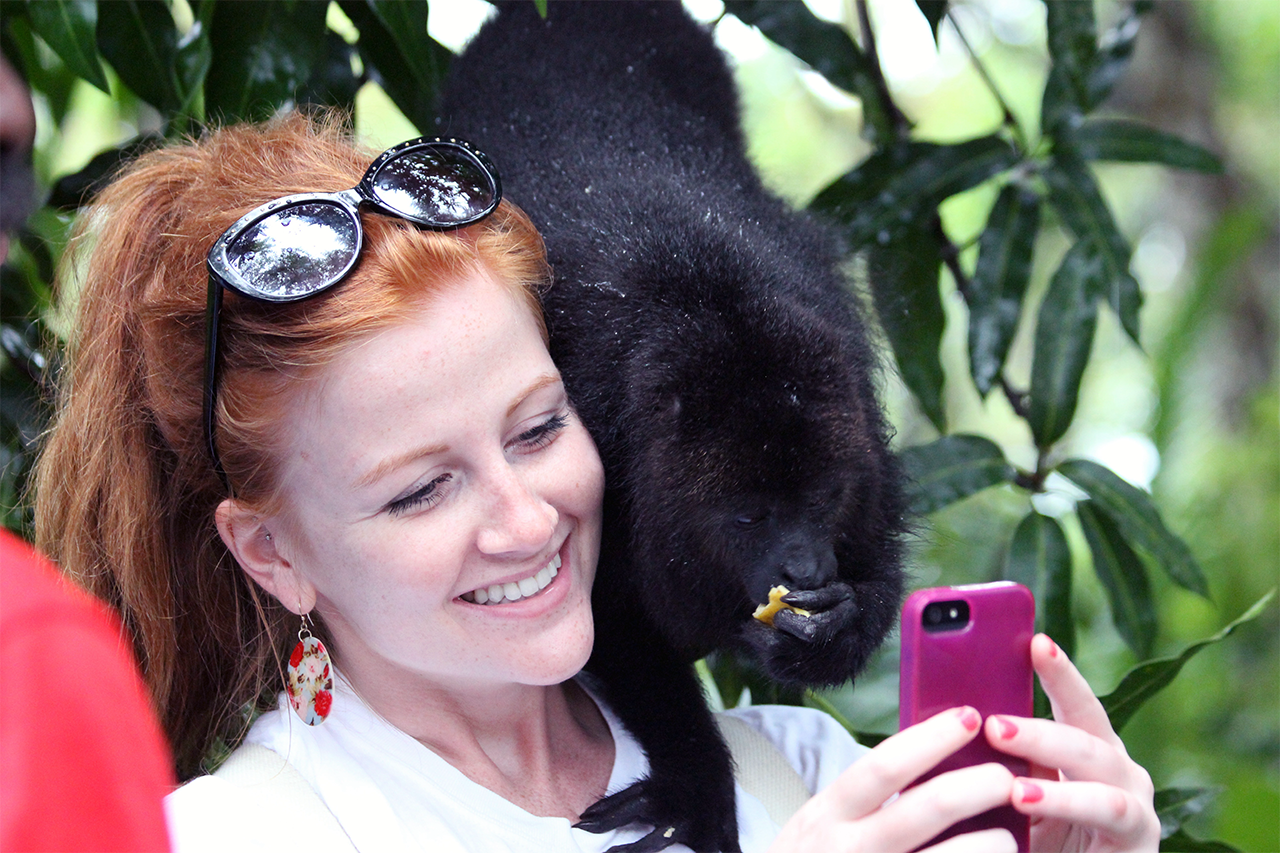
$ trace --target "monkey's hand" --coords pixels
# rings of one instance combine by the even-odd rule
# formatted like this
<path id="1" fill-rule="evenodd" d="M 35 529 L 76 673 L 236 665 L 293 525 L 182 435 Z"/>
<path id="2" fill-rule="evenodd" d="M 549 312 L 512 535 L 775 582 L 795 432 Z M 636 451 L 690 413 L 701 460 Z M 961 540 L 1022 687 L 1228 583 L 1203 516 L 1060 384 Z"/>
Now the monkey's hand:
<path id="1" fill-rule="evenodd" d="M 773 615 L 772 628 L 752 618 L 744 629 L 744 638 L 769 676 L 784 682 L 809 684 L 840 683 L 849 677 L 848 648 L 849 642 L 862 640 L 857 629 L 858 609 L 853 587 L 842 581 L 835 581 L 815 590 L 795 590 L 782 597 L 782 602 L 807 611 L 810 615 L 801 615 L 793 610 L 783 609 Z"/>
<path id="2" fill-rule="evenodd" d="M 685 777 L 677 786 L 671 773 L 659 772 L 597 802 L 586 810 L 576 828 L 594 832 L 602 832 L 629 824 L 658 822 L 654 829 L 636 841 L 611 847 L 607 853 L 657 853 L 674 844 L 681 844 L 701 853 L 720 851 L 737 853 L 740 849 L 733 811 L 735 806 L 731 767 L 728 790 L 722 790 L 721 773 L 703 773 L 690 764 L 678 771 Z M 714 818 L 717 813 L 728 819 L 718 823 Z M 678 793 L 679 801 L 672 799 Z"/>

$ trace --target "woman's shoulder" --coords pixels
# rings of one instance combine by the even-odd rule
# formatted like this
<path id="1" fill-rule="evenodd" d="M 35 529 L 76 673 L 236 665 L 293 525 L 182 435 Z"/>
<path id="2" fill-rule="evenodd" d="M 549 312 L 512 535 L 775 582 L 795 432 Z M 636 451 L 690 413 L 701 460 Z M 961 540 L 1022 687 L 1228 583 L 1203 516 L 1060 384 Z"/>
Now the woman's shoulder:
<path id="1" fill-rule="evenodd" d="M 297 843 L 299 824 L 309 825 L 316 831 L 309 833 L 308 849 L 336 853 L 351 853 L 354 848 L 318 795 L 281 755 L 257 744 L 246 744 L 237 749 L 217 772 L 192 779 L 166 796 L 165 809 L 175 853 L 211 853 L 229 850 L 262 851 L 285 849 Z"/>
<path id="2" fill-rule="evenodd" d="M 740 720 L 755 729 L 776 747 L 801 777 L 808 789 L 815 793 L 828 785 L 846 769 L 870 750 L 860 745 L 839 722 L 824 712 L 807 707 L 774 705 L 757 705 L 727 710 L 723 714 Z"/>

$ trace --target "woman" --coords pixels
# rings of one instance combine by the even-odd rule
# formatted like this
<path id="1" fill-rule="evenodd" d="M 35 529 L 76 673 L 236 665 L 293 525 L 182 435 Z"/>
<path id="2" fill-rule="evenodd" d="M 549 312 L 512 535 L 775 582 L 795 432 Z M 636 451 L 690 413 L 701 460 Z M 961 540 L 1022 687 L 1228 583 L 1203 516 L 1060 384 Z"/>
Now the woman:
<path id="1" fill-rule="evenodd" d="M 643 754 L 578 674 L 593 642 L 590 600 L 601 519 L 602 472 L 594 446 L 574 414 L 546 348 L 535 292 L 549 279 L 539 239 L 523 215 L 504 201 L 484 155 L 453 143 L 414 142 L 372 159 L 331 124 L 293 115 L 261 127 L 237 127 L 145 156 L 101 195 L 86 228 L 93 238 L 58 417 L 38 473 L 39 543 L 79 580 L 121 609 L 133 630 L 183 778 L 195 776 L 222 744 L 244 743 L 230 765 L 251 754 L 276 756 L 269 778 L 296 772 L 323 805 L 305 818 L 261 788 L 220 776 L 198 778 L 168 798 L 176 849 L 266 849 L 285 842 L 332 849 L 601 850 L 642 837 L 647 826 L 594 835 L 571 827 L 588 804 L 644 775 Z M 738 792 L 743 850 L 909 850 L 962 817 L 1008 802 L 1036 817 L 1039 850 L 1153 850 L 1158 833 L 1146 774 L 1128 759 L 1084 681 L 1046 638 L 1037 638 L 1032 655 L 1063 722 L 990 719 L 985 733 L 997 746 L 1063 772 L 1063 782 L 1016 780 L 996 765 L 947 773 L 882 805 L 926 769 L 977 735 L 982 723 L 971 708 L 944 713 L 866 752 L 826 717 L 804 709 L 757 707 L 740 715 L 776 743 L 817 794 L 779 832 L 759 800 Z M 945 849 L 1012 850 L 1012 838 L 1000 833 L 955 839 Z M 288 691 L 281 691 L 281 660 L 289 660 Z M 246 707 L 263 712 L 246 734 Z"/>

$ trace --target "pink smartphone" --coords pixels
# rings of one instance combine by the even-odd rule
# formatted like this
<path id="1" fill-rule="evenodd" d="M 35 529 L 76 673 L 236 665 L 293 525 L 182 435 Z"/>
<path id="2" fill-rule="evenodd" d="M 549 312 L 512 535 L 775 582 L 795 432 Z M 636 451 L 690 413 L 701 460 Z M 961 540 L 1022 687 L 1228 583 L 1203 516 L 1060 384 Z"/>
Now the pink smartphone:
<path id="1" fill-rule="evenodd" d="M 909 596 L 902 609 L 900 676 L 900 728 L 905 728 L 947 709 L 964 705 L 973 706 L 985 718 L 990 714 L 1033 715 L 1033 674 L 1029 648 L 1034 631 L 1034 599 L 1027 587 L 1007 581 L 988 584 L 922 589 Z M 1008 828 L 1014 835 L 1020 852 L 1029 850 L 1029 819 L 1006 805 L 958 823 L 923 846 L 966 832 L 995 827 Z M 994 750 L 981 735 L 912 784 L 918 784 L 942 772 L 992 761 L 1005 764 L 1015 775 L 1026 776 L 1029 771 L 1027 762 Z"/>

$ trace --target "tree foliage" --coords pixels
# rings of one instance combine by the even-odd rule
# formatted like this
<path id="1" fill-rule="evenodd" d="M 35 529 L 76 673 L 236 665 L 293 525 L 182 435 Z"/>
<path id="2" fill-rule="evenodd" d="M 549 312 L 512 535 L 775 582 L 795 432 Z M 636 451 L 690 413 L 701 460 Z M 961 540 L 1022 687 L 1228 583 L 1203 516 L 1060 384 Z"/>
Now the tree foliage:
<path id="1" fill-rule="evenodd" d="M 1005 103 L 996 82 L 978 65 L 1003 111 L 1003 124 L 993 133 L 948 144 L 919 141 L 881 74 L 874 26 L 865 2 L 857 2 L 858 33 L 815 17 L 800 1 L 728 0 L 725 11 L 756 28 L 836 86 L 860 97 L 872 155 L 817 194 L 811 208 L 835 222 L 866 263 L 874 304 L 900 375 L 940 437 L 902 452 L 912 483 L 911 507 L 923 517 L 992 487 L 1040 494 L 1053 474 L 1067 479 L 1085 494 L 1073 510 L 1088 552 L 1072 556 L 1061 519 L 1031 509 L 1010 537 L 1005 574 L 1036 591 L 1040 626 L 1071 653 L 1077 648 L 1072 577 L 1092 566 L 1109 600 L 1114 626 L 1141 662 L 1104 701 L 1117 730 L 1194 655 L 1258 614 L 1263 601 L 1226 628 L 1172 658 L 1150 659 L 1159 629 L 1150 573 L 1159 572 L 1195 595 L 1209 596 L 1209 581 L 1185 542 L 1165 524 L 1151 496 L 1096 462 L 1071 457 L 1060 446 L 1075 420 L 1081 380 L 1090 361 L 1100 312 L 1110 312 L 1137 345 L 1143 296 L 1130 267 L 1132 250 L 1100 188 L 1093 166 L 1103 160 L 1215 172 L 1222 168 L 1213 153 L 1134 120 L 1096 114 L 1130 60 L 1148 2 L 1135 2 L 1110 31 L 1099 34 L 1091 2 L 1046 2 L 1049 68 L 1036 129 L 1023 126 Z M 336 0 L 358 34 L 352 41 L 326 26 L 329 4 L 302 0 L 189 0 L 189 21 L 167 0 L 0 0 L 3 48 L 61 124 L 75 80 L 147 105 L 159 136 L 175 138 L 207 123 L 262 119 L 291 104 L 315 103 L 353 110 L 357 91 L 369 80 L 379 84 L 414 126 L 433 127 L 436 90 L 452 54 L 427 33 L 427 2 Z M 48 417 L 49 381 L 58 361 L 46 323 L 60 228 L 112 169 L 152 140 L 141 136 L 94 158 L 81 172 L 60 179 L 3 273 L 1 342 L 6 356 L 0 398 L 0 496 L 7 525 L 22 530 L 30 523 L 20 498 L 34 440 Z M 1035 466 L 1021 469 L 991 437 L 949 432 L 944 382 L 969 381 L 979 396 L 1003 394 L 1031 437 Z M 997 190 L 972 263 L 944 227 L 938 208 L 947 200 L 981 185 Z M 942 283 L 948 276 L 967 307 L 968 377 L 946 376 L 939 353 L 945 322 Z M 1168 849 L 1231 849 L 1190 838 L 1181 826 L 1214 792 L 1179 788 L 1158 795 Z M 1052 232 L 1069 244 L 1037 305 L 1029 298 L 1033 263 Z M 1035 328 L 1030 382 L 1019 386 L 1006 368 L 1016 331 L 1027 324 Z M 725 695 L 735 696 L 751 675 L 719 661 L 713 674 Z M 949 16 L 946 0 L 917 0 L 935 35 Z"/>

